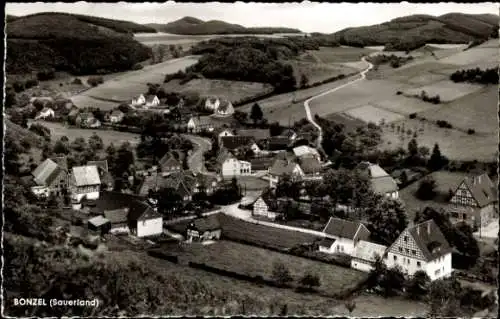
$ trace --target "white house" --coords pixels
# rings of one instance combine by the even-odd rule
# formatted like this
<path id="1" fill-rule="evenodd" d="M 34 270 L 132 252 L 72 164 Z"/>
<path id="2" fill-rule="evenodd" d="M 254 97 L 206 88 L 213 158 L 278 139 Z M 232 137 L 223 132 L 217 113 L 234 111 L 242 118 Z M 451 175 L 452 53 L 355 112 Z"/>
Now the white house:
<path id="1" fill-rule="evenodd" d="M 440 229 L 432 219 L 416 225 L 410 226 L 402 232 L 398 238 L 390 247 L 387 254 L 386 264 L 388 268 L 399 266 L 406 275 L 411 276 L 420 270 L 425 271 L 431 280 L 449 277 L 452 272 L 452 249 Z"/>
<path id="2" fill-rule="evenodd" d="M 328 222 L 323 232 L 326 238 L 319 245 L 319 251 L 332 254 L 345 254 L 352 256 L 355 248 L 359 241 L 364 240 L 368 240 L 370 232 L 364 225 L 359 222 L 355 222 L 337 218 L 331 217 Z"/>
<path id="3" fill-rule="evenodd" d="M 37 197 L 49 197 L 50 193 L 50 191 L 49 187 L 45 186 L 41 185 L 43 186 L 35 186 L 31 187 L 31 190 L 33 194 Z"/>
<path id="4" fill-rule="evenodd" d="M 220 239 L 222 233 L 222 229 L 217 214 L 215 214 L 196 219 L 187 226 L 186 231 L 187 242 L 200 241 L 215 240 Z"/>
<path id="5" fill-rule="evenodd" d="M 378 256 L 383 262 L 384 255 L 387 249 L 387 246 L 381 245 L 366 241 L 362 240 L 357 243 L 354 249 L 351 262 L 351 268 L 359 270 L 365 272 L 369 272 L 373 269 L 373 265 Z"/>
<path id="6" fill-rule="evenodd" d="M 253 204 L 252 216 L 261 217 L 267 218 L 273 220 L 275 220 L 280 214 L 276 212 L 277 207 L 277 203 L 273 200 L 268 198 L 265 196 L 260 196 Z"/>
<path id="7" fill-rule="evenodd" d="M 223 149 L 216 159 L 219 165 L 218 169 L 218 173 L 225 177 L 229 177 L 245 175 L 251 175 L 251 164 L 250 162 L 238 160 L 235 156 L 225 149 Z"/>
<path id="8" fill-rule="evenodd" d="M 144 95 L 142 94 L 136 98 L 133 98 L 131 104 L 133 106 L 141 106 L 145 104 L 146 103 L 146 99 Z"/>
<path id="9" fill-rule="evenodd" d="M 90 200 L 98 199 L 99 197 L 100 187 L 101 183 L 97 166 L 93 165 L 91 166 L 81 166 L 72 168 L 72 172 L 70 178 L 70 184 L 71 196 L 74 201 L 80 202 L 82 199 L 84 197 Z"/>
<path id="10" fill-rule="evenodd" d="M 218 115 L 219 116 L 229 116 L 233 114 L 234 114 L 234 108 L 231 102 L 225 99 L 224 99 L 222 100 L 221 100 L 219 105 L 215 110 L 214 114 Z"/>
<path id="11" fill-rule="evenodd" d="M 159 98 L 155 95 L 147 95 L 145 99 L 145 106 L 146 108 L 159 106 L 160 104 L 160 102 Z"/>
<path id="12" fill-rule="evenodd" d="M 51 118 L 55 117 L 55 113 L 53 109 L 48 107 L 44 107 L 36 117 L 36 119 L 44 119 Z"/>
<path id="13" fill-rule="evenodd" d="M 383 169 L 379 165 L 368 162 L 362 162 L 356 167 L 369 176 L 371 183 L 371 187 L 374 192 L 381 195 L 394 199 L 399 199 L 399 189 L 395 180 Z"/>
<path id="14" fill-rule="evenodd" d="M 119 208 L 121 209 L 107 210 L 104 211 L 104 218 L 110 221 L 110 233 L 115 234 L 129 234 L 130 230 L 128 220 L 129 208 Z"/>
<path id="15" fill-rule="evenodd" d="M 188 122 L 187 125 L 188 132 L 197 133 L 204 131 L 211 132 L 217 127 L 216 123 L 207 116 L 197 116 L 195 117 L 191 117 Z"/>
<path id="16" fill-rule="evenodd" d="M 134 201 L 130 206 L 128 217 L 129 227 L 132 233 L 138 237 L 144 237 L 155 236 L 159 235 L 163 233 L 163 220 L 162 215 L 157 212 L 150 206 L 146 203 L 141 201 Z"/>
<path id="17" fill-rule="evenodd" d="M 123 120 L 124 116 L 124 114 L 122 111 L 118 110 L 113 110 L 110 115 L 109 117 L 109 121 L 112 123 L 119 123 Z"/>
<path id="18" fill-rule="evenodd" d="M 216 97 L 210 97 L 206 99 L 205 104 L 205 108 L 208 110 L 214 111 L 219 107 L 220 103 L 220 99 Z"/>
<path id="19" fill-rule="evenodd" d="M 300 146 L 293 148 L 293 152 L 296 157 L 309 156 L 311 156 L 315 157 L 319 160 L 321 160 L 321 158 L 319 153 L 315 148 L 305 145 L 301 145 L 303 146 Z"/>
<path id="20" fill-rule="evenodd" d="M 288 160 L 280 159 L 276 159 L 273 164 L 269 170 L 269 185 L 271 188 L 275 187 L 281 178 L 287 175 L 294 179 L 301 179 L 305 175 L 299 164 Z"/>

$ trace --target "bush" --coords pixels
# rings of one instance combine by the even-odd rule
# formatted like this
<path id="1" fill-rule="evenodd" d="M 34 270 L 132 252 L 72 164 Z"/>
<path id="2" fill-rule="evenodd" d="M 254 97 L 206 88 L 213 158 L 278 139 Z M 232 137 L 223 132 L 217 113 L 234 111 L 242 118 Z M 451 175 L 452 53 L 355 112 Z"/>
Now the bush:
<path id="1" fill-rule="evenodd" d="M 72 81 L 72 84 L 78 85 L 82 85 L 83 84 L 81 80 L 82 79 L 76 78 Z"/>
<path id="2" fill-rule="evenodd" d="M 396 95 L 401 95 L 402 93 L 402 91 L 398 91 L 397 90 Z"/>
<path id="3" fill-rule="evenodd" d="M 25 87 L 26 89 L 37 86 L 39 83 L 40 82 L 36 79 L 30 79 L 25 82 Z"/>
<path id="4" fill-rule="evenodd" d="M 440 128 L 453 128 L 453 126 L 448 122 L 444 120 L 437 120 L 436 123 Z"/>
<path id="5" fill-rule="evenodd" d="M 468 134 L 471 135 L 475 134 L 475 130 L 474 129 L 470 129 L 470 127 L 467 131 Z"/>
<path id="6" fill-rule="evenodd" d="M 436 196 L 436 192 L 435 190 L 437 185 L 436 184 L 435 180 L 429 177 L 430 178 L 426 178 L 420 182 L 419 187 L 416 193 L 417 198 L 418 198 L 422 200 L 431 200 Z"/>
<path id="7" fill-rule="evenodd" d="M 134 65 L 133 64 L 132 70 L 139 70 L 143 69 L 143 65 L 142 65 L 138 63 Z"/>
<path id="8" fill-rule="evenodd" d="M 415 119 L 417 115 L 416 113 L 412 113 L 410 114 L 409 115 L 410 120 L 411 119 Z"/>
<path id="9" fill-rule="evenodd" d="M 104 81 L 102 76 L 92 76 L 88 78 L 87 83 L 92 86 L 94 87 L 98 86 L 98 85 L 103 83 Z"/>

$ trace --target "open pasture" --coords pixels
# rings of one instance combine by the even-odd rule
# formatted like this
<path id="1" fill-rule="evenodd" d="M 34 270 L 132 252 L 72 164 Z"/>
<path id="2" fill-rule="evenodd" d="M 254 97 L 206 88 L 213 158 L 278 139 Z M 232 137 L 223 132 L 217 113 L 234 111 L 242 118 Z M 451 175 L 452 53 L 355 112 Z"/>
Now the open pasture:
<path id="1" fill-rule="evenodd" d="M 498 43 L 496 47 L 474 47 L 468 50 L 464 51 L 458 53 L 442 59 L 440 61 L 444 63 L 457 65 L 461 66 L 487 62 L 498 62 Z"/>
<path id="2" fill-rule="evenodd" d="M 390 80 L 397 82 L 404 82 L 410 84 L 417 82 L 423 82 L 428 85 L 425 81 L 429 74 L 434 74 L 443 75 L 438 72 L 449 69 L 455 71 L 457 67 L 454 65 L 450 65 L 439 62 L 427 60 L 421 61 L 416 61 L 406 65 L 401 66 L 400 68 L 394 69 L 389 66 L 379 67 L 380 77 L 385 79 Z"/>
<path id="3" fill-rule="evenodd" d="M 385 110 L 403 115 L 408 115 L 412 113 L 416 113 L 428 110 L 434 110 L 439 107 L 433 104 L 425 102 L 419 99 L 412 98 L 394 94 L 393 96 L 388 96 L 387 98 L 375 101 L 371 103 L 372 105 Z"/>
<path id="4" fill-rule="evenodd" d="M 162 86 L 166 92 L 197 92 L 201 97 L 210 96 L 223 96 L 225 97 L 234 103 L 248 98 L 257 97 L 272 92 L 273 88 L 271 85 L 263 83 L 235 81 L 204 79 L 194 79 L 182 85 L 181 85 L 178 80 L 173 80 L 163 84 Z"/>
<path id="5" fill-rule="evenodd" d="M 119 106 L 119 102 L 117 100 L 116 102 L 103 100 L 94 98 L 93 97 L 80 94 L 81 95 L 75 95 L 70 98 L 74 105 L 78 107 L 79 108 L 91 107 L 95 107 L 99 108 L 104 111 L 108 111 L 116 108 Z"/>
<path id="6" fill-rule="evenodd" d="M 404 116 L 393 112 L 376 107 L 372 105 L 366 105 L 360 107 L 348 110 L 345 113 L 349 116 L 360 120 L 366 123 L 373 123 L 378 124 L 383 121 L 386 123 L 388 123 L 400 120 L 404 118 Z"/>
<path id="7" fill-rule="evenodd" d="M 370 49 L 366 48 L 360 48 L 341 46 L 339 47 L 320 47 L 320 49 L 315 51 L 311 51 L 312 54 L 317 57 L 321 62 L 326 63 L 334 63 L 353 62 L 358 61 L 364 56 L 369 54 L 373 52 L 377 52 L 377 50 Z"/>
<path id="8" fill-rule="evenodd" d="M 358 72 L 358 69 L 350 67 L 345 65 L 339 64 L 331 65 L 333 64 L 318 63 L 314 62 L 294 61 L 287 61 L 285 62 L 291 64 L 294 69 L 295 76 L 298 84 L 301 80 L 301 75 L 304 74 L 309 80 L 309 84 L 312 84 L 326 80 L 343 74 L 345 76 L 353 74 Z"/>
<path id="9" fill-rule="evenodd" d="M 472 93 L 479 91 L 483 86 L 477 84 L 463 83 L 455 83 L 449 80 L 444 80 L 432 84 L 406 90 L 403 92 L 407 95 L 420 95 L 421 91 L 425 91 L 429 97 L 439 95 L 441 102 L 449 102 L 465 96 Z"/>
<path id="10" fill-rule="evenodd" d="M 368 63 L 367 63 L 363 61 L 355 61 L 357 62 L 353 62 L 335 63 L 331 65 L 340 65 L 348 67 L 355 69 L 359 71 L 365 70 L 368 66 Z"/>
<path id="11" fill-rule="evenodd" d="M 339 293 L 348 288 L 352 287 L 366 276 L 364 273 L 351 269 L 319 262 L 307 259 L 252 246 L 237 243 L 228 241 L 219 241 L 209 245 L 193 244 L 183 248 L 179 254 L 180 260 L 186 260 L 206 264 L 210 266 L 251 276 L 261 276 L 266 279 L 272 280 L 273 265 L 278 262 L 284 264 L 289 270 L 296 283 L 307 270 L 319 276 L 321 285 L 318 289 L 323 293 L 332 294 Z"/>
<path id="12" fill-rule="evenodd" d="M 481 89 L 474 93 L 445 105 L 435 107 L 419 114 L 419 116 L 435 121 L 438 120 L 446 120 L 455 127 L 463 130 L 474 129 L 476 133 L 493 134 L 498 130 L 498 121 L 497 117 L 498 107 L 498 88 L 492 85 Z"/>
<path id="13" fill-rule="evenodd" d="M 438 143 L 442 154 L 446 156 L 451 160 L 465 160 L 494 161 L 497 159 L 498 139 L 497 129 L 490 134 L 477 134 L 470 135 L 463 131 L 455 129 L 451 129 L 439 128 L 434 121 L 422 121 L 418 119 L 407 119 L 394 123 L 394 128 L 387 127 L 383 129 L 382 138 L 383 142 L 379 146 L 380 149 L 396 149 L 399 147 L 407 148 L 408 142 L 413 138 L 413 134 L 417 132 L 416 140 L 419 146 L 425 146 L 432 150 L 435 143 Z M 405 132 L 411 129 L 411 134 L 402 134 L 397 131 L 397 126 L 404 127 Z"/>
<path id="14" fill-rule="evenodd" d="M 364 318 L 380 316 L 381 317 L 419 317 L 423 318 L 427 317 L 429 311 L 429 307 L 426 303 L 409 300 L 402 297 L 392 297 L 388 299 L 372 294 L 362 294 L 353 299 L 355 300 L 356 306 L 352 313 L 347 310 L 343 302 L 332 309 L 332 314 L 335 313 L 343 316 L 350 317 Z"/>
<path id="15" fill-rule="evenodd" d="M 346 131 L 355 131 L 357 127 L 363 127 L 367 124 L 366 123 L 358 119 L 351 117 L 344 113 L 333 113 L 335 114 L 330 114 L 325 117 L 327 119 L 344 125 Z"/>

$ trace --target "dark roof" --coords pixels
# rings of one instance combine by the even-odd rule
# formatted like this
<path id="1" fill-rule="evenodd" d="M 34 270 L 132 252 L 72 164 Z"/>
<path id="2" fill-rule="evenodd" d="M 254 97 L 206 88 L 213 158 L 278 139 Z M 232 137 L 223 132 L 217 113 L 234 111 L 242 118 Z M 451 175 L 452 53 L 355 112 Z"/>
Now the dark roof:
<path id="1" fill-rule="evenodd" d="M 174 157 L 172 153 L 168 152 L 159 160 L 159 164 L 161 167 L 168 166 L 182 166 L 180 162 Z"/>
<path id="2" fill-rule="evenodd" d="M 292 135 L 296 135 L 296 132 L 291 129 L 287 129 L 283 131 L 280 135 L 289 139 L 290 139 L 294 136 Z"/>
<path id="3" fill-rule="evenodd" d="M 353 239 L 358 230 L 362 225 L 360 222 L 355 222 L 337 218 L 331 217 L 328 222 L 328 223 L 323 231 L 325 234 L 344 238 Z"/>
<path id="4" fill-rule="evenodd" d="M 457 187 L 455 193 L 462 183 L 463 181 L 468 188 L 472 196 L 476 201 L 479 207 L 483 207 L 498 201 L 498 190 L 489 177 L 486 173 L 473 176 L 469 176 L 464 179 Z"/>
<path id="5" fill-rule="evenodd" d="M 262 158 L 254 158 L 250 159 L 251 167 L 253 171 L 260 170 L 266 170 L 270 168 L 275 160 L 275 158 L 271 157 L 264 157 Z"/>
<path id="6" fill-rule="evenodd" d="M 59 167 L 65 170 L 68 170 L 67 157 L 65 156 L 58 156 L 60 157 L 55 157 L 51 158 L 54 162 L 58 164 Z"/>
<path id="7" fill-rule="evenodd" d="M 195 229 L 201 232 L 221 229 L 221 226 L 217 215 L 211 215 L 196 219 L 191 223 L 188 225 L 188 229 Z"/>
<path id="8" fill-rule="evenodd" d="M 242 136 L 248 136 L 253 137 L 256 141 L 263 140 L 270 138 L 270 134 L 269 129 L 244 129 L 236 131 L 237 135 Z"/>
<path id="9" fill-rule="evenodd" d="M 127 207 L 113 210 L 108 210 L 104 211 L 104 215 L 106 219 L 107 219 L 113 224 L 127 223 L 128 222 L 128 218 L 127 217 L 129 213 L 129 209 Z"/>
<path id="10" fill-rule="evenodd" d="M 224 148 L 221 148 L 219 152 L 216 159 L 217 163 L 221 164 L 229 158 L 234 158 L 234 156 L 228 149 Z"/>
<path id="11" fill-rule="evenodd" d="M 312 174 L 317 173 L 322 171 L 322 166 L 320 162 L 316 157 L 312 157 L 304 156 L 305 157 L 301 157 L 300 162 L 301 169 L 303 170 L 305 174 Z"/>
<path id="12" fill-rule="evenodd" d="M 162 217 L 160 216 L 162 215 L 157 212 L 149 205 L 146 202 L 142 201 L 137 200 L 130 202 L 129 209 L 128 220 L 129 222 L 133 222 L 145 220 L 155 218 Z"/>
<path id="13" fill-rule="evenodd" d="M 268 146 L 269 150 L 280 150 L 285 149 L 290 145 L 290 141 L 288 137 L 280 136 L 274 136 L 269 139 Z"/>
<path id="14" fill-rule="evenodd" d="M 275 175 L 280 176 L 293 173 L 293 170 L 297 164 L 293 162 L 285 160 L 280 159 L 276 159 L 269 171 L 271 175 Z"/>
<path id="15" fill-rule="evenodd" d="M 221 138 L 221 146 L 228 149 L 229 150 L 233 150 L 242 147 L 248 146 L 255 142 L 255 139 L 251 136 L 224 136 L 222 137 Z"/>
<path id="16" fill-rule="evenodd" d="M 328 248 L 332 246 L 335 243 L 336 239 L 330 238 L 326 238 L 322 239 L 319 243 L 319 246 L 324 247 L 328 247 Z"/>
<path id="17" fill-rule="evenodd" d="M 447 241 L 445 237 L 439 228 L 433 220 L 429 220 L 410 227 L 409 226 L 408 231 L 411 235 L 415 241 L 417 245 L 422 252 L 427 261 L 431 261 L 448 253 L 451 252 L 451 247 Z"/>
<path id="18" fill-rule="evenodd" d="M 100 160 L 98 161 L 89 161 L 87 162 L 87 166 L 97 166 L 100 172 L 108 172 L 109 168 L 108 169 L 108 164 L 107 160 Z"/>

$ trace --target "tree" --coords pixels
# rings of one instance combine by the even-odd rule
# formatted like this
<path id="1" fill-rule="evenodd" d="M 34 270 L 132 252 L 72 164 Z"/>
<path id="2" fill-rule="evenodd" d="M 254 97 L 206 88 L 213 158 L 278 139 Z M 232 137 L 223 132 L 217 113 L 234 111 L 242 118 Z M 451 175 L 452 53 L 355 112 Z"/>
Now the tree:
<path id="1" fill-rule="evenodd" d="M 123 175 L 123 173 L 128 172 L 130 167 L 134 164 L 135 160 L 133 151 L 129 142 L 124 142 L 117 151 L 114 164 L 112 168 L 113 175 L 117 177 Z M 109 152 L 108 154 L 109 157 Z M 108 150 L 109 151 L 109 147 Z"/>
<path id="2" fill-rule="evenodd" d="M 431 156 L 428 162 L 428 168 L 434 171 L 441 169 L 446 163 L 447 159 L 443 156 L 442 155 L 438 144 L 436 143 L 433 148 Z"/>
<path id="3" fill-rule="evenodd" d="M 403 289 L 405 282 L 405 278 L 402 270 L 398 267 L 387 269 L 387 270 L 382 278 L 380 282 L 380 287 L 382 288 L 382 292 L 385 297 L 393 296 Z"/>
<path id="4" fill-rule="evenodd" d="M 250 119 L 252 119 L 254 123 L 255 124 L 263 119 L 263 113 L 259 104 L 258 103 L 254 103 L 251 109 Z"/>
<path id="5" fill-rule="evenodd" d="M 99 136 L 94 132 L 89 138 L 88 141 L 88 143 L 91 149 L 96 151 L 99 150 L 103 149 L 103 141 L 101 137 Z"/>
<path id="6" fill-rule="evenodd" d="M 239 123 L 241 124 L 245 124 L 247 120 L 248 114 L 244 112 L 236 110 L 233 115 L 234 119 Z"/>
<path id="7" fill-rule="evenodd" d="M 84 138 L 82 137 L 78 137 L 71 143 L 70 147 L 74 150 L 78 152 L 83 152 L 88 146 Z"/>
<path id="8" fill-rule="evenodd" d="M 282 263 L 280 262 L 276 262 L 278 263 L 274 263 L 271 278 L 280 286 L 284 286 L 290 283 L 293 279 L 288 268 Z"/>
<path id="9" fill-rule="evenodd" d="M 406 185 L 408 182 L 408 176 L 406 172 L 407 171 L 403 171 L 400 176 L 400 181 L 402 185 Z"/>
<path id="10" fill-rule="evenodd" d="M 420 270 L 415 272 L 411 279 L 407 281 L 406 285 L 406 289 L 407 296 L 411 299 L 416 300 L 420 300 L 424 298 L 429 290 L 430 280 L 426 272 Z"/>
<path id="11" fill-rule="evenodd" d="M 417 190 L 416 193 L 417 198 L 418 198 L 422 200 L 432 200 L 436 195 L 436 186 L 437 188 L 436 181 L 430 176 L 428 176 L 421 181 Z"/>
<path id="12" fill-rule="evenodd" d="M 282 132 L 283 129 L 279 123 L 280 122 L 274 122 L 269 125 L 269 130 L 270 136 L 279 136 Z"/>
<path id="13" fill-rule="evenodd" d="M 408 151 L 411 157 L 412 156 L 416 156 L 418 153 L 418 145 L 416 140 L 414 139 L 412 139 L 408 144 Z"/>
<path id="14" fill-rule="evenodd" d="M 308 78 L 305 74 L 301 74 L 300 83 L 300 88 L 305 88 L 307 87 L 309 83 L 309 79 Z"/>
<path id="15" fill-rule="evenodd" d="M 374 195 L 367 203 L 364 213 L 368 218 L 368 227 L 371 232 L 371 237 L 376 241 L 389 245 L 393 243 L 407 226 L 408 222 L 405 210 L 402 204 L 399 200 L 395 200 L 378 195 Z"/>
<path id="16" fill-rule="evenodd" d="M 309 290 L 309 291 L 320 286 L 320 280 L 318 275 L 310 273 L 311 272 L 306 272 L 302 278 L 300 279 L 299 283 L 305 290 Z"/>

